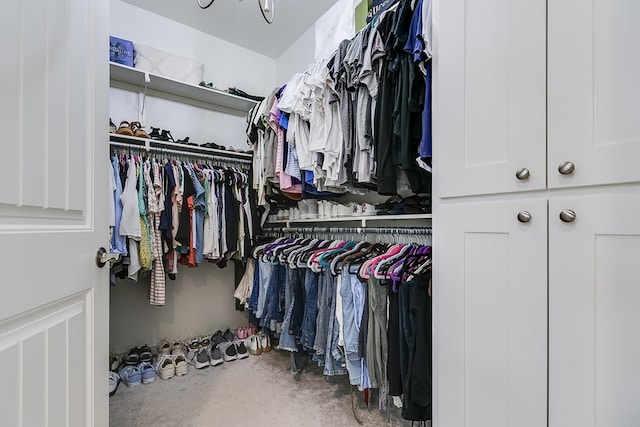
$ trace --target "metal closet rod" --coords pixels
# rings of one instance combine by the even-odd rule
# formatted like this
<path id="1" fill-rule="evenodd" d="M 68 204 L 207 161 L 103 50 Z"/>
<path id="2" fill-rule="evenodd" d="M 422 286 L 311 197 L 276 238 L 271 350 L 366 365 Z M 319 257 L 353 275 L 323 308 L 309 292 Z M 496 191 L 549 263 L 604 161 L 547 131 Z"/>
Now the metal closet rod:
<path id="1" fill-rule="evenodd" d="M 304 227 L 285 227 L 281 228 L 276 228 L 264 229 L 262 232 L 271 234 L 292 233 L 306 233 L 310 234 L 315 233 L 342 234 L 363 234 L 367 233 L 384 234 L 401 234 L 424 235 L 431 235 L 432 231 L 431 227 L 402 227 L 400 228 L 384 227 Z"/>
<path id="2" fill-rule="evenodd" d="M 226 157 L 217 155 L 182 151 L 157 147 L 147 147 L 135 144 L 131 144 L 118 142 L 110 142 L 110 146 L 147 152 L 152 152 L 160 154 L 171 154 L 184 157 L 193 157 L 205 159 L 221 161 L 231 163 L 251 164 L 253 160 L 240 158 Z"/>

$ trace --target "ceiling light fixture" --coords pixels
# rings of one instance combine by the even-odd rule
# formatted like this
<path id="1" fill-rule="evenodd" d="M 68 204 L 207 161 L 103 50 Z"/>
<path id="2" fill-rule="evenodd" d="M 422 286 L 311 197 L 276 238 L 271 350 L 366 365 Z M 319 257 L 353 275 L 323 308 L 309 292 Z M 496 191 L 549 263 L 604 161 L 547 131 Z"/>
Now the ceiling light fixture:
<path id="1" fill-rule="evenodd" d="M 272 24 L 274 20 L 275 16 L 275 0 L 257 0 L 261 13 L 264 19 L 268 24 Z M 203 5 L 201 0 L 197 0 L 198 6 L 202 9 L 207 9 L 213 4 L 215 0 L 210 0 L 208 4 Z"/>

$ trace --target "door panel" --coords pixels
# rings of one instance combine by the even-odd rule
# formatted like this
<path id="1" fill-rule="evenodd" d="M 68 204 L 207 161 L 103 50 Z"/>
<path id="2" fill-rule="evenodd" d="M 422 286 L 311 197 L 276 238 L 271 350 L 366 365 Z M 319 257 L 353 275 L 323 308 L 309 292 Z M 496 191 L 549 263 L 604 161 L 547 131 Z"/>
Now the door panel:
<path id="1" fill-rule="evenodd" d="M 438 267 L 438 281 L 435 286 L 434 297 L 438 306 L 438 342 L 433 346 L 438 352 L 439 368 L 438 377 L 439 391 L 437 412 L 440 426 L 492 426 L 541 426 L 546 424 L 547 322 L 546 232 L 547 222 L 546 200 L 523 200 L 517 202 L 450 204 L 442 203 L 440 207 L 434 259 Z M 517 214 L 525 210 L 531 213 L 532 220 L 525 224 L 518 222 Z"/>
<path id="2" fill-rule="evenodd" d="M 3 130 L 2 163 L 0 170 L 0 255 L 5 296 L 0 299 L 0 359 L 17 374 L 0 383 L 0 413 L 8 415 L 9 425 L 39 426 L 48 425 L 92 426 L 108 424 L 106 360 L 108 344 L 103 337 L 108 336 L 108 286 L 107 269 L 99 270 L 93 261 L 98 246 L 108 247 L 109 231 L 107 220 L 107 160 L 108 21 L 108 2 L 104 0 L 90 1 L 42 0 L 26 3 L 19 0 L 6 0 L 0 15 L 0 36 L 11 43 L 11 48 L 4 50 L 0 76 L 0 126 Z"/>
<path id="3" fill-rule="evenodd" d="M 637 403 L 640 399 L 640 371 L 637 366 L 640 352 L 640 341 L 637 337 L 637 326 L 640 322 L 640 264 L 637 259 L 640 252 L 640 225 L 637 221 L 640 211 L 640 196 L 636 194 L 553 200 L 550 202 L 549 251 L 549 324 L 550 328 L 549 359 L 550 426 L 588 425 L 597 427 L 637 425 L 640 415 Z M 561 222 L 557 214 L 565 208 L 576 211 L 576 220 L 570 224 Z"/>
<path id="4" fill-rule="evenodd" d="M 546 71 L 546 3 L 533 0 L 515 2 L 507 0 L 453 0 L 440 3 L 439 9 L 438 48 L 434 79 L 438 82 L 435 126 L 437 138 L 442 142 L 438 145 L 440 196 L 444 197 L 541 189 L 546 187 L 545 149 L 546 141 L 545 105 Z M 516 171 L 521 168 L 529 168 L 530 178 L 521 181 L 516 178 Z"/>
<path id="5" fill-rule="evenodd" d="M 640 181 L 640 171 L 636 166 L 636 159 L 640 158 L 640 105 L 637 101 L 640 97 L 640 56 L 632 54 L 640 43 L 640 2 L 624 0 L 598 0 L 586 2 L 579 0 L 551 0 L 549 5 L 548 90 L 548 134 L 549 146 L 548 159 L 549 187 L 554 188 Z M 575 171 L 569 175 L 561 175 L 557 167 L 566 160 L 575 163 Z"/>

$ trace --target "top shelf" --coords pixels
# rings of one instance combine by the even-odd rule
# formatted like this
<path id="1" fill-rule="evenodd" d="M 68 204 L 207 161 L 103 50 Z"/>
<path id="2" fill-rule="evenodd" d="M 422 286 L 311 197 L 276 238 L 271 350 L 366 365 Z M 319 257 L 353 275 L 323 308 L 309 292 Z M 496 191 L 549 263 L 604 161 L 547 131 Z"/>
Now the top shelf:
<path id="1" fill-rule="evenodd" d="M 110 79 L 112 87 L 141 92 L 146 91 L 147 95 L 155 96 L 208 109 L 241 116 L 245 116 L 256 103 L 255 101 L 221 91 L 187 83 L 143 71 L 116 63 L 110 62 Z"/>
<path id="2" fill-rule="evenodd" d="M 324 218 L 306 219 L 289 219 L 269 221 L 265 225 L 285 224 L 286 227 L 291 227 L 291 224 L 302 223 L 314 223 L 337 222 L 360 222 L 362 227 L 367 227 L 367 222 L 388 221 L 398 221 L 409 222 L 416 221 L 418 226 L 424 223 L 422 221 L 432 219 L 432 214 L 399 214 L 397 215 L 381 215 L 359 216 L 348 216 Z"/>

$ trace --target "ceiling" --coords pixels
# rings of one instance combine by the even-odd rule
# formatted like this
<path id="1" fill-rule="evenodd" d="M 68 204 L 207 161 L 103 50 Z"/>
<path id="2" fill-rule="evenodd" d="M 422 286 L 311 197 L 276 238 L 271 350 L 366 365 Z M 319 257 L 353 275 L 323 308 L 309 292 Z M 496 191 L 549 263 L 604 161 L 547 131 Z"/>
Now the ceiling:
<path id="1" fill-rule="evenodd" d="M 277 58 L 320 18 L 338 0 L 275 0 L 275 18 L 273 24 L 269 25 L 264 20 L 258 6 L 257 0 L 215 0 L 209 9 L 201 10 L 196 0 L 124 0 L 126 2 L 207 33 L 230 42 L 273 58 Z M 201 0 L 204 5 L 210 0 Z"/>

